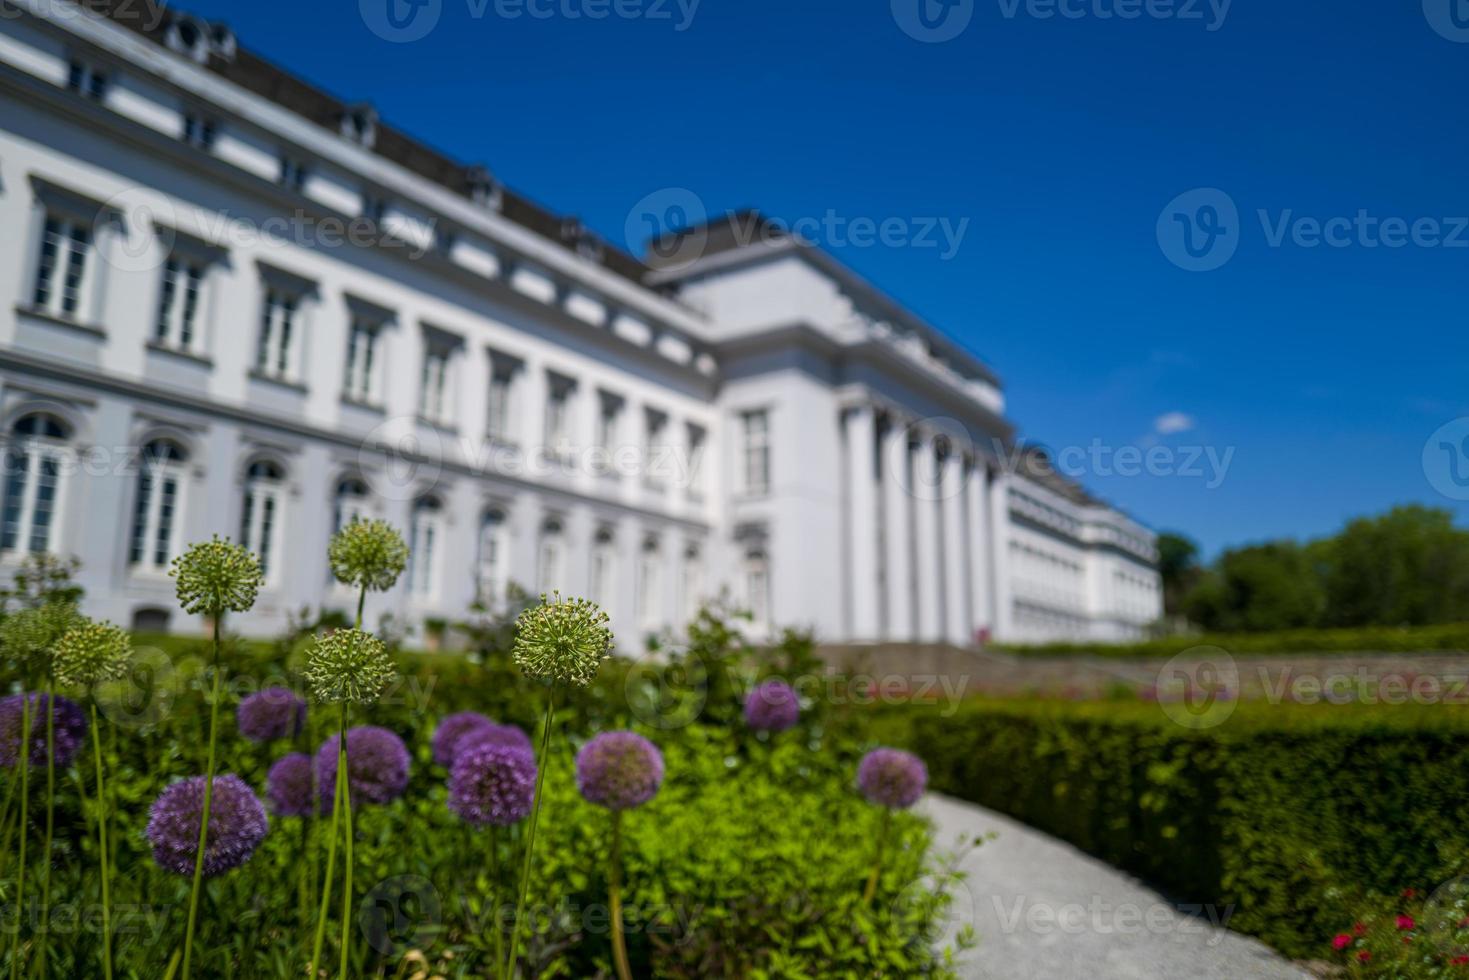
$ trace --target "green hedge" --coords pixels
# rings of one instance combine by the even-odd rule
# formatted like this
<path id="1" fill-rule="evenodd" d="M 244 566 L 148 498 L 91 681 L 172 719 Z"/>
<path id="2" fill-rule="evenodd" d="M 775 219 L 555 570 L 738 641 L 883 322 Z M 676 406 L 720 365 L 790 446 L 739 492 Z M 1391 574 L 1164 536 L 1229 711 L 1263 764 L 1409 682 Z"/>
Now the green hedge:
<path id="1" fill-rule="evenodd" d="M 1343 629 L 1307 629 L 1249 633 L 1212 633 L 1174 636 L 1135 643 L 1111 644 L 1073 642 L 997 647 L 1002 651 L 1022 655 L 1086 655 L 1129 658 L 1168 657 L 1200 645 L 1217 646 L 1235 654 L 1297 655 L 1319 653 L 1409 653 L 1442 651 L 1469 652 L 1469 623 L 1433 626 L 1405 627 L 1370 627 Z"/>
<path id="2" fill-rule="evenodd" d="M 1241 705 L 1221 727 L 1197 732 L 1174 725 L 1156 705 L 1120 703 L 986 702 L 968 707 L 953 718 L 917 717 L 911 743 L 929 764 L 935 789 L 999 810 L 1148 880 L 1177 902 L 1235 906 L 1230 927 L 1256 935 L 1288 955 L 1320 957 L 1362 904 L 1410 887 L 1425 891 L 1469 869 L 1469 717 L 1453 708 Z"/>

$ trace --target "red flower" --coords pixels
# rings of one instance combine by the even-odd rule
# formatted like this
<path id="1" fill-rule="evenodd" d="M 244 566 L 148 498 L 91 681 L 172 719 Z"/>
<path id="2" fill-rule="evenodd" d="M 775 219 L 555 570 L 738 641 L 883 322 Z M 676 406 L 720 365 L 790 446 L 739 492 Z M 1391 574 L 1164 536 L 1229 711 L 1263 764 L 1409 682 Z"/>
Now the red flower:
<path id="1" fill-rule="evenodd" d="M 1357 937 L 1361 937 L 1365 936 L 1367 931 L 1365 925 L 1359 922 L 1354 924 L 1353 929 L 1353 934 Z"/>
<path id="2" fill-rule="evenodd" d="M 1396 917 L 1396 925 L 1399 930 L 1409 930 L 1414 928 L 1415 924 L 1414 920 L 1411 916 L 1401 914 Z"/>
<path id="3" fill-rule="evenodd" d="M 1450 962 L 1452 966 L 1462 966 L 1469 965 L 1469 955 L 1459 955 L 1452 958 Z"/>
<path id="4" fill-rule="evenodd" d="M 1405 899 L 1412 899 L 1416 897 L 1416 891 L 1411 888 L 1403 890 L 1402 897 Z"/>
<path id="5" fill-rule="evenodd" d="M 1357 959 L 1361 962 L 1368 962 L 1371 958 L 1371 953 L 1366 950 L 1362 950 L 1357 955 Z"/>
<path id="6" fill-rule="evenodd" d="M 1349 946 L 1352 941 L 1352 937 L 1346 934 L 1338 934 L 1332 941 L 1333 948 L 1338 951 L 1342 950 Z"/>

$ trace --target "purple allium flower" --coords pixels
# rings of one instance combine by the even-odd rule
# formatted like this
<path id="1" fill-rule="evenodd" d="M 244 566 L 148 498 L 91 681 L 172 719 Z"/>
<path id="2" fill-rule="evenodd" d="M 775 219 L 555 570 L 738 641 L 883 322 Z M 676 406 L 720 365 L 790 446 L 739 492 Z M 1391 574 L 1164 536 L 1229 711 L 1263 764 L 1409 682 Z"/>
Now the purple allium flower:
<path id="1" fill-rule="evenodd" d="M 664 763 L 660 752 L 649 740 L 632 732 L 622 731 L 599 734 L 586 744 L 578 754 L 576 761 L 578 787 L 587 801 L 618 811 L 634 808 L 648 802 L 657 792 L 664 776 Z"/>
<path id="2" fill-rule="evenodd" d="M 0 765 L 7 767 L 14 766 L 21 752 L 24 699 L 29 699 L 31 728 L 28 747 L 30 762 L 33 767 L 47 766 L 47 750 L 46 741 L 48 696 L 41 693 L 9 695 L 0 700 Z M 82 746 L 88 730 L 86 717 L 77 703 L 58 695 L 54 700 L 55 766 L 62 767 L 68 765 Z"/>
<path id="3" fill-rule="evenodd" d="M 248 860 L 266 835 L 268 823 L 264 806 L 243 780 L 231 773 L 214 779 L 203 875 L 212 877 L 240 866 Z M 191 875 L 194 870 L 203 806 L 205 776 L 196 776 L 177 781 L 166 788 L 154 802 L 146 832 L 153 849 L 155 862 L 163 868 L 181 875 Z"/>
<path id="4" fill-rule="evenodd" d="M 476 728 L 466 733 L 454 743 L 453 752 L 456 759 L 461 754 L 474 748 L 490 745 L 524 749 L 530 752 L 533 747 L 529 737 L 519 726 L 491 723 L 490 725 Z"/>
<path id="5" fill-rule="evenodd" d="M 272 811 L 281 816 L 305 816 L 311 814 L 316 796 L 314 781 L 314 765 L 311 757 L 303 753 L 291 753 L 281 758 L 271 766 L 267 776 L 267 797 Z"/>
<path id="6" fill-rule="evenodd" d="M 877 748 L 868 753 L 859 764 L 858 785 L 863 795 L 872 803 L 894 809 L 905 809 L 917 802 L 926 789 L 928 771 L 923 761 L 911 753 L 891 748 Z"/>
<path id="7" fill-rule="evenodd" d="M 778 680 L 768 680 L 751 691 L 745 700 L 744 713 L 747 724 L 753 730 L 774 733 L 782 732 L 795 726 L 799 719 L 800 705 L 796 692 L 785 682 Z"/>
<path id="8" fill-rule="evenodd" d="M 481 729 L 494 724 L 489 718 L 478 712 L 467 711 L 449 715 L 442 719 L 436 729 L 432 738 L 432 753 L 434 762 L 447 768 L 453 766 L 456 743 L 465 735 L 477 729 Z"/>
<path id="9" fill-rule="evenodd" d="M 406 788 L 409 774 L 410 756 L 401 738 L 390 730 L 375 726 L 360 726 L 347 730 L 348 779 L 349 799 L 354 807 L 367 803 L 384 804 L 400 796 Z M 334 801 L 340 736 L 333 735 L 322 745 L 317 755 L 317 771 L 323 812 L 331 813 Z"/>
<path id="10" fill-rule="evenodd" d="M 241 736 L 253 742 L 264 742 L 296 735 L 305 727 L 307 708 L 305 700 L 287 688 L 277 686 L 266 688 L 243 699 L 237 710 L 237 723 Z"/>
<path id="11" fill-rule="evenodd" d="M 537 769 L 532 751 L 525 747 L 488 743 L 467 747 L 462 742 L 449 779 L 449 807 L 465 821 L 476 826 L 508 826 L 522 820 L 530 813 L 534 800 Z"/>

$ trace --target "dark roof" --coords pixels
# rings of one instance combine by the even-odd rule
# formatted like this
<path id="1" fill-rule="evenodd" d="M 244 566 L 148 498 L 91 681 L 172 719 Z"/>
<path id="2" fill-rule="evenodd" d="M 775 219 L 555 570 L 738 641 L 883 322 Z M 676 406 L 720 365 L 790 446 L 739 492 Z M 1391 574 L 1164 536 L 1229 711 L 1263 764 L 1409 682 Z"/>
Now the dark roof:
<path id="1" fill-rule="evenodd" d="M 1051 490 L 1066 499 L 1080 505 L 1104 505 L 1102 501 L 1091 494 L 1077 482 L 1066 477 L 1060 473 L 1046 448 L 1035 444 L 1020 446 L 1015 459 L 1015 472 L 1020 475 Z"/>
<path id="2" fill-rule="evenodd" d="M 213 51 L 204 62 L 212 72 L 334 133 L 339 131 L 344 114 L 370 108 L 341 100 L 248 50 L 234 45 L 227 56 Z M 613 272 L 643 286 L 649 267 L 584 228 L 578 221 L 567 219 L 502 186 L 500 212 L 508 219 L 594 261 Z M 468 198 L 477 166 L 458 161 L 401 130 L 375 121 L 372 152 L 430 181 Z M 171 26 L 182 20 L 197 20 L 159 0 L 76 0 L 82 5 L 162 45 L 167 45 Z"/>

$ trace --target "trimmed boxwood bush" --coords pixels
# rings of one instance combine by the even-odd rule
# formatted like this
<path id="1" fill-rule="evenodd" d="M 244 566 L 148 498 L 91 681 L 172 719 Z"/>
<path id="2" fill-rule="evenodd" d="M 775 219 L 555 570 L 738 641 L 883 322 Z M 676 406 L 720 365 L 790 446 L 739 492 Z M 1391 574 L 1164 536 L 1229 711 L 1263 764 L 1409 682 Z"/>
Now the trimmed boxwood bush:
<path id="1" fill-rule="evenodd" d="M 1230 928 L 1253 934 L 1289 955 L 1321 957 L 1332 937 L 1364 904 L 1410 887 L 1427 889 L 1469 871 L 1469 716 L 1451 707 L 1365 707 L 1241 705 L 1222 727 L 1192 731 L 1170 722 L 1157 705 L 1127 703 L 981 702 L 948 719 L 924 715 L 913 719 L 912 746 L 929 764 L 934 788 L 1009 814 L 1153 883 L 1180 903 L 1234 905 Z"/>
<path id="2" fill-rule="evenodd" d="M 996 649 L 1020 655 L 1045 656 L 1083 655 L 1128 658 L 1170 657 L 1196 646 L 1206 645 L 1219 647 L 1238 655 L 1290 655 L 1371 653 L 1469 652 L 1469 623 L 1433 626 L 1287 630 L 1250 633 L 1213 633 L 1173 636 L 1135 643 L 1106 644 L 1069 641 L 1048 644 L 1001 646 Z"/>

